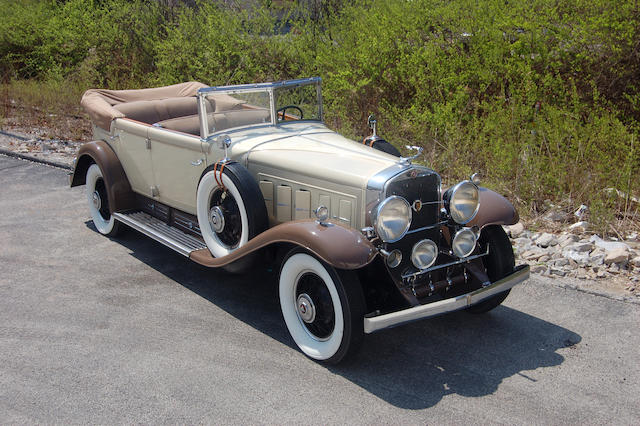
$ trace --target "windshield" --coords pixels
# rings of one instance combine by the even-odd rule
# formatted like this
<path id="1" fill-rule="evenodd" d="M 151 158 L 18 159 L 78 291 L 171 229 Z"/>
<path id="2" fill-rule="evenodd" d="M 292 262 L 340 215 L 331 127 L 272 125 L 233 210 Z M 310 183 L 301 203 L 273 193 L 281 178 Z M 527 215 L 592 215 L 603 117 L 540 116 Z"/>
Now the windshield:
<path id="1" fill-rule="evenodd" d="M 275 98 L 277 117 L 277 122 L 297 120 L 321 120 L 321 101 L 319 95 L 319 91 L 316 85 L 302 85 L 298 86 L 283 87 L 275 90 Z"/>
<path id="2" fill-rule="evenodd" d="M 320 88 L 320 78 L 312 78 L 271 83 L 206 88 L 199 90 L 199 112 L 202 126 L 205 131 L 200 133 L 206 138 L 213 134 L 224 130 L 257 125 L 276 124 L 293 121 L 306 120 L 322 121 L 322 104 Z"/>

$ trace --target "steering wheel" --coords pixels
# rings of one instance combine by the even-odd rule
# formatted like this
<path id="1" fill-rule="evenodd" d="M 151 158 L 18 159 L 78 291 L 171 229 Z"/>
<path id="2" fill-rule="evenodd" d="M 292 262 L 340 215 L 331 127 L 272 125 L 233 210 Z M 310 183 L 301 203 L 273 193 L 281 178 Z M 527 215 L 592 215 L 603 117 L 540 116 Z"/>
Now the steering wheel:
<path id="1" fill-rule="evenodd" d="M 303 112 L 301 108 L 295 105 L 287 105 L 280 108 L 276 111 L 278 120 L 285 121 L 286 121 L 287 116 L 292 119 L 301 120 L 303 119 Z M 294 118 L 294 116 L 289 115 L 285 114 L 287 109 L 293 109 L 298 111 L 299 113 L 299 118 Z"/>

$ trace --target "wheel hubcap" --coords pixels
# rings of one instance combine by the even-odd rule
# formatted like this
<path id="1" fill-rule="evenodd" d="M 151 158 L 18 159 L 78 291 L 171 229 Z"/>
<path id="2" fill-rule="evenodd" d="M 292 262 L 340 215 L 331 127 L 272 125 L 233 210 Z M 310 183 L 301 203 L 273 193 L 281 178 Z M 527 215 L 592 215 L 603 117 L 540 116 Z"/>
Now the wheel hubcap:
<path id="1" fill-rule="evenodd" d="M 298 296 L 297 301 L 297 307 L 298 313 L 301 319 L 306 323 L 312 323 L 315 319 L 316 314 L 316 310 L 312 300 L 308 295 L 303 293 Z"/>
<path id="2" fill-rule="evenodd" d="M 100 195 L 98 191 L 97 190 L 93 192 L 91 199 L 91 201 L 93 205 L 96 210 L 100 210 L 102 205 L 102 203 Z"/>
<path id="3" fill-rule="evenodd" d="M 209 221 L 211 225 L 214 232 L 219 233 L 223 231 L 225 224 L 224 214 L 222 210 L 219 206 L 215 206 L 210 209 L 209 216 Z"/>

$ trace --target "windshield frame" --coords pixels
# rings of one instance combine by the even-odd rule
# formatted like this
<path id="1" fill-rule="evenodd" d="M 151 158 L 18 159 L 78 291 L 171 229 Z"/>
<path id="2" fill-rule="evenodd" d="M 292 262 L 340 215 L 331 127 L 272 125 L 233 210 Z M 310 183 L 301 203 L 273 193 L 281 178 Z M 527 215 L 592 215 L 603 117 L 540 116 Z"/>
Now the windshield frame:
<path id="1" fill-rule="evenodd" d="M 230 95 L 246 93 L 267 93 L 269 97 L 270 121 L 270 125 L 277 126 L 283 123 L 290 123 L 293 121 L 278 121 L 276 107 L 276 92 L 280 90 L 310 85 L 315 85 L 316 89 L 318 108 L 318 119 L 308 119 L 298 120 L 303 122 L 310 121 L 323 122 L 323 110 L 321 88 L 321 83 L 322 79 L 319 77 L 312 77 L 308 78 L 282 81 L 278 82 L 235 85 L 209 87 L 199 89 L 197 93 L 201 140 L 209 141 L 215 135 L 227 130 L 209 132 L 207 112 L 205 102 L 207 96 L 213 94 L 225 94 Z M 264 126 L 264 123 L 245 125 L 241 128 L 260 126 Z"/>

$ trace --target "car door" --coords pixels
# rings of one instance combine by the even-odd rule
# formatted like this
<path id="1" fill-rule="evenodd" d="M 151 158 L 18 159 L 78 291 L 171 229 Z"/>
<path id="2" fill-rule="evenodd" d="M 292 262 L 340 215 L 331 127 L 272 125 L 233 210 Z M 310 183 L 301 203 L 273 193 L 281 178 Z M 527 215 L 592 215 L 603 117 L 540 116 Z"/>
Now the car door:
<path id="1" fill-rule="evenodd" d="M 146 124 L 122 118 L 124 119 L 117 119 L 115 123 L 114 136 L 109 143 L 114 149 L 124 169 L 133 191 L 139 193 L 148 197 L 152 197 L 154 190 L 154 179 L 151 160 L 150 145 L 148 141 L 148 131 L 151 127 Z"/>
<path id="2" fill-rule="evenodd" d="M 156 198 L 161 202 L 190 214 L 196 215 L 196 195 L 199 179 L 207 164 L 202 142 L 199 137 L 171 130 L 155 127 L 149 127 L 149 137 L 151 145 L 151 159 L 154 179 L 158 194 Z"/>

